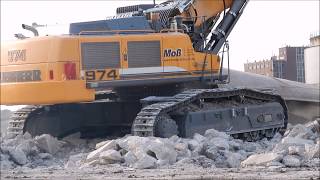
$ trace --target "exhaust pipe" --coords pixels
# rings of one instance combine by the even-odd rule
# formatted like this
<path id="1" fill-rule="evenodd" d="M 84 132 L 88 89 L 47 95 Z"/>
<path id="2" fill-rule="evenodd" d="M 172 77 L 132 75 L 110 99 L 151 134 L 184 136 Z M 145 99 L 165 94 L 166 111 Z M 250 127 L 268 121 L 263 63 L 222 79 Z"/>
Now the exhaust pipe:
<path id="1" fill-rule="evenodd" d="M 39 36 L 39 34 L 37 30 L 35 30 L 37 29 L 33 27 L 25 24 L 22 24 L 22 28 L 30 31 L 33 32 L 34 36 Z"/>

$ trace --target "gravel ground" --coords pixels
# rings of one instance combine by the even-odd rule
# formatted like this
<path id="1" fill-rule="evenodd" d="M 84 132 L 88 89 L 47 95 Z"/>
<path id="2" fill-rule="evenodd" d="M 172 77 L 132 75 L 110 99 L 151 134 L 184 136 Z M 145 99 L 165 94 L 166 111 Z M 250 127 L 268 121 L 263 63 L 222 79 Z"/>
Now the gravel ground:
<path id="1" fill-rule="evenodd" d="M 170 167 L 158 169 L 140 169 L 126 168 L 115 165 L 106 165 L 94 168 L 78 169 L 67 169 L 56 167 L 31 169 L 27 168 L 23 168 L 12 170 L 1 171 L 1 179 L 149 179 L 215 179 L 286 179 L 319 179 L 319 168 L 267 168 L 263 167 L 247 168 L 204 168 L 185 164 L 183 167 Z"/>

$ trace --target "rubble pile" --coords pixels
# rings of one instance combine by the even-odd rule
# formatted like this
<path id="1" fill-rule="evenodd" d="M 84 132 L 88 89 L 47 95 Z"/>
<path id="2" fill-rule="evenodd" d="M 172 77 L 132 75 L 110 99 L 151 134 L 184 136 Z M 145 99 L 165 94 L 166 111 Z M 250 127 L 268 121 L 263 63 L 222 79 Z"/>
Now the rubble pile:
<path id="1" fill-rule="evenodd" d="M 26 166 L 32 168 L 38 165 L 43 166 L 49 166 L 54 164 L 54 162 L 57 162 L 55 156 L 59 150 L 63 146 L 63 142 L 56 139 L 49 135 L 45 134 L 32 138 L 28 132 L 23 135 L 19 135 L 14 138 L 10 139 L 11 138 L 5 139 L 5 138 L 1 140 L 1 169 L 12 168 L 18 166 Z"/>
<path id="2" fill-rule="evenodd" d="M 65 163 L 66 159 L 73 158 L 73 153 L 80 157 L 82 154 L 83 158 L 84 158 L 89 150 L 88 145 L 89 147 L 90 143 L 88 143 L 78 137 L 71 136 L 67 137 L 64 141 L 59 140 L 47 134 L 45 134 L 32 138 L 28 132 L 23 135 L 18 135 L 15 137 L 1 137 L 0 156 L 1 154 L 1 169 L 10 169 L 15 168 L 21 166 L 29 168 L 44 167 L 49 167 L 54 166 L 63 167 Z"/>
<path id="3" fill-rule="evenodd" d="M 189 163 L 196 164 L 207 167 L 239 167 L 242 160 L 246 159 L 247 156 L 268 147 L 270 143 L 266 140 L 259 144 L 247 142 L 238 139 L 234 139 L 227 134 L 211 129 L 206 131 L 205 135 L 195 134 L 193 139 L 185 139 L 174 136 L 168 139 L 164 138 L 146 137 L 128 136 L 120 139 L 105 141 L 98 144 L 96 150 L 89 153 L 86 159 L 86 164 L 89 165 L 103 164 L 118 163 L 135 168 L 153 168 L 168 165 L 183 163 Z"/>
<path id="4" fill-rule="evenodd" d="M 98 144 L 95 150 L 88 154 L 84 166 L 112 164 L 116 163 L 135 168 L 153 168 L 170 165 L 194 164 L 205 167 L 230 168 L 234 168 L 252 166 L 269 166 L 292 167 L 315 167 L 319 166 L 319 154 L 320 144 L 319 133 L 312 131 L 312 128 L 301 125 L 297 125 L 290 128 L 289 127 L 283 138 L 280 134 L 276 134 L 272 140 L 263 139 L 257 142 L 245 142 L 241 140 L 233 138 L 225 133 L 217 131 L 213 129 L 207 130 L 204 135 L 195 134 L 192 139 L 185 139 L 174 136 L 168 139 L 151 137 L 146 137 L 128 136 L 120 139 L 104 141 Z"/>
<path id="5" fill-rule="evenodd" d="M 265 139 L 255 142 L 247 142 L 239 139 L 235 139 L 225 133 L 210 129 L 205 132 L 204 135 L 194 134 L 193 139 L 186 139 L 175 136 L 168 138 L 144 137 L 132 136 L 128 135 L 122 138 L 106 140 L 82 140 L 77 137 L 70 136 L 60 141 L 48 135 L 43 135 L 33 138 L 28 134 L 11 139 L 1 139 L 1 169 L 6 168 L 13 168 L 19 166 L 26 166 L 31 168 L 41 166 L 48 166 L 57 165 L 64 168 L 83 168 L 95 166 L 100 166 L 113 164 L 140 169 L 176 166 L 181 166 L 191 164 L 208 168 L 235 168 L 255 166 L 274 167 L 319 167 L 320 149 L 320 144 L 319 131 L 315 131 L 314 127 L 310 127 L 303 125 L 296 125 L 289 128 L 283 136 L 277 134 L 271 139 Z"/>
<path id="6" fill-rule="evenodd" d="M 299 124 L 288 129 L 280 142 L 276 144 L 272 150 L 261 154 L 256 154 L 249 157 L 240 164 L 243 166 L 251 166 L 255 165 L 269 166 L 276 165 L 290 167 L 302 167 L 300 166 L 309 167 L 320 167 L 320 144 L 319 131 L 312 131 L 312 128 Z"/>

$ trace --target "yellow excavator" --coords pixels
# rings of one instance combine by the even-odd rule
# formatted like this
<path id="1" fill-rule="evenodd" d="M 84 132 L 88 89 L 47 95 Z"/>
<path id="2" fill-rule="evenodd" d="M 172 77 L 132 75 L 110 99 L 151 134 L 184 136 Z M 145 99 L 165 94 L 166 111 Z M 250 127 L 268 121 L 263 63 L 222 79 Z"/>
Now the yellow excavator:
<path id="1" fill-rule="evenodd" d="M 169 0 L 160 4 L 142 4 L 117 8 L 117 14 L 104 20 L 71 23 L 68 35 L 39 37 L 36 27 L 23 24 L 22 28 L 32 31 L 35 37 L 15 36 L 21 39 L 1 46 L 1 105 L 29 105 L 13 113 L 7 132 L 14 135 L 28 132 L 33 136 L 45 133 L 61 138 L 75 132 L 81 132 L 82 137 L 131 134 L 139 136 L 147 136 L 170 137 L 174 135 L 189 137 L 196 133 L 203 134 L 206 129 L 212 128 L 226 132 L 235 137 L 253 141 L 266 137 L 271 138 L 277 132 L 284 132 L 288 119 L 286 103 L 279 95 L 254 89 L 232 88 L 218 88 L 218 84 L 229 82 L 228 70 L 225 74 L 222 68 L 224 61 L 229 64 L 227 38 L 240 17 L 249 0 Z"/>

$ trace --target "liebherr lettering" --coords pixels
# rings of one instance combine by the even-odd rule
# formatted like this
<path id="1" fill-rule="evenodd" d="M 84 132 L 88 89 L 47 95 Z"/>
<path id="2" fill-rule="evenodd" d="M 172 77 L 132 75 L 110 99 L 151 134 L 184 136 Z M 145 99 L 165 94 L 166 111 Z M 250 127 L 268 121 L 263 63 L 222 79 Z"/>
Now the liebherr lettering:
<path id="1" fill-rule="evenodd" d="M 27 70 L 25 71 L 19 71 L 5 72 L 1 72 L 0 76 L 1 82 L 26 82 L 37 81 L 41 81 L 41 71 L 39 70 Z"/>

